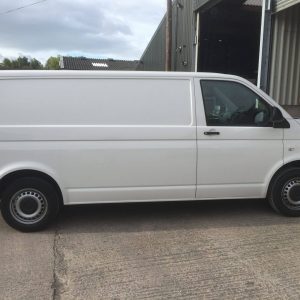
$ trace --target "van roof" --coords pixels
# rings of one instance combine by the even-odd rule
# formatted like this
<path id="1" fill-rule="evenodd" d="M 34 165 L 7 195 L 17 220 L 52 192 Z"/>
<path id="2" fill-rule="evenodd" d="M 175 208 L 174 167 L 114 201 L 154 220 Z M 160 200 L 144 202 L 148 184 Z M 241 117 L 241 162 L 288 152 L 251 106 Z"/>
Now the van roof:
<path id="1" fill-rule="evenodd" d="M 77 71 L 59 70 L 55 71 L 45 70 L 0 70 L 0 79 L 9 78 L 87 78 L 112 78 L 116 77 L 141 78 L 181 78 L 191 78 L 195 77 L 202 78 L 241 78 L 233 75 L 215 73 L 187 72 L 172 72 L 134 71 Z"/>

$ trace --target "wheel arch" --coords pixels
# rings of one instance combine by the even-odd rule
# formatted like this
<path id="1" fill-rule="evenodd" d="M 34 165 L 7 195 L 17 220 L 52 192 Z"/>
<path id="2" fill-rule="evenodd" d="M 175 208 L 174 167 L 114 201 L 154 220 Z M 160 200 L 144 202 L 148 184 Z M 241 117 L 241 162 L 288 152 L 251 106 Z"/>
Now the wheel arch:
<path id="1" fill-rule="evenodd" d="M 6 173 L 0 180 L 0 195 L 10 183 L 19 178 L 26 177 L 37 177 L 46 180 L 52 184 L 59 195 L 60 205 L 64 205 L 64 197 L 63 192 L 57 181 L 52 176 L 48 174 L 43 171 L 32 169 L 19 169 L 21 170 L 16 170 Z"/>
<path id="2" fill-rule="evenodd" d="M 273 175 L 270 180 L 268 185 L 267 192 L 266 196 L 268 196 L 272 187 L 273 184 L 279 174 L 284 171 L 290 168 L 296 167 L 300 168 L 300 160 L 296 160 L 287 163 L 280 167 Z"/>

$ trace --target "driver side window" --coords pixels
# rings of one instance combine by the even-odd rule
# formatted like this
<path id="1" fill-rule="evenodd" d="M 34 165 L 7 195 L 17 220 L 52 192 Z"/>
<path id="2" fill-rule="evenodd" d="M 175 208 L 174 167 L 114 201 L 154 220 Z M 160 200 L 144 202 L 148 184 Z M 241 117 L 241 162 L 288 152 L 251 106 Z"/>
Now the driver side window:
<path id="1" fill-rule="evenodd" d="M 255 93 L 251 90 L 243 85 L 238 83 L 229 81 L 207 80 L 201 80 L 201 85 L 205 111 L 207 124 L 209 126 L 237 126 L 260 127 L 272 127 L 270 120 L 271 116 L 271 106 Z"/>

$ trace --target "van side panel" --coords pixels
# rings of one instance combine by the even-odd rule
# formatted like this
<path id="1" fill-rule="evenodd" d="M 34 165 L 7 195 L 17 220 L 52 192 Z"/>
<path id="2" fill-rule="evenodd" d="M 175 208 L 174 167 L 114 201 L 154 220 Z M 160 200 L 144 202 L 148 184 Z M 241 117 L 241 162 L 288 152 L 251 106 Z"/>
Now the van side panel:
<path id="1" fill-rule="evenodd" d="M 191 125 L 192 119 L 190 85 L 190 80 L 146 79 L 44 79 L 0 80 L 1 96 L 1 112 L 0 125 L 90 125 L 113 126 L 186 126 Z"/>
<path id="2" fill-rule="evenodd" d="M 195 199 L 196 184 L 196 134 L 194 100 L 192 83 L 189 78 L 177 79 L 100 79 L 20 79 L 0 80 L 0 104 L 3 109 L 3 116 L 0 120 L 0 173 L 16 163 L 27 165 L 34 164 L 45 165 L 59 175 L 61 187 L 66 195 L 65 204 L 117 202 Z"/>

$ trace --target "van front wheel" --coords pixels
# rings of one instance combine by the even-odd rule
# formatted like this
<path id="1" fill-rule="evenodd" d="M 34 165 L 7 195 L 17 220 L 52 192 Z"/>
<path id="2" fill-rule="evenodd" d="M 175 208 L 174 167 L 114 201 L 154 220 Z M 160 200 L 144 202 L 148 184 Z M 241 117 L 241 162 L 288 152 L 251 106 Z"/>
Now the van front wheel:
<path id="1" fill-rule="evenodd" d="M 43 179 L 32 177 L 26 177 L 17 179 L 9 184 L 5 189 L 2 195 L 2 199 L 1 212 L 3 217 L 7 224 L 16 229 L 25 232 L 31 232 L 40 230 L 46 227 L 57 215 L 59 211 L 59 196 L 55 188 L 47 181 Z"/>
<path id="2" fill-rule="evenodd" d="M 277 176 L 273 182 L 270 188 L 268 199 L 270 204 L 274 209 L 276 211 L 284 215 L 297 217 L 300 216 L 300 168 L 291 168 L 284 171 Z"/>

